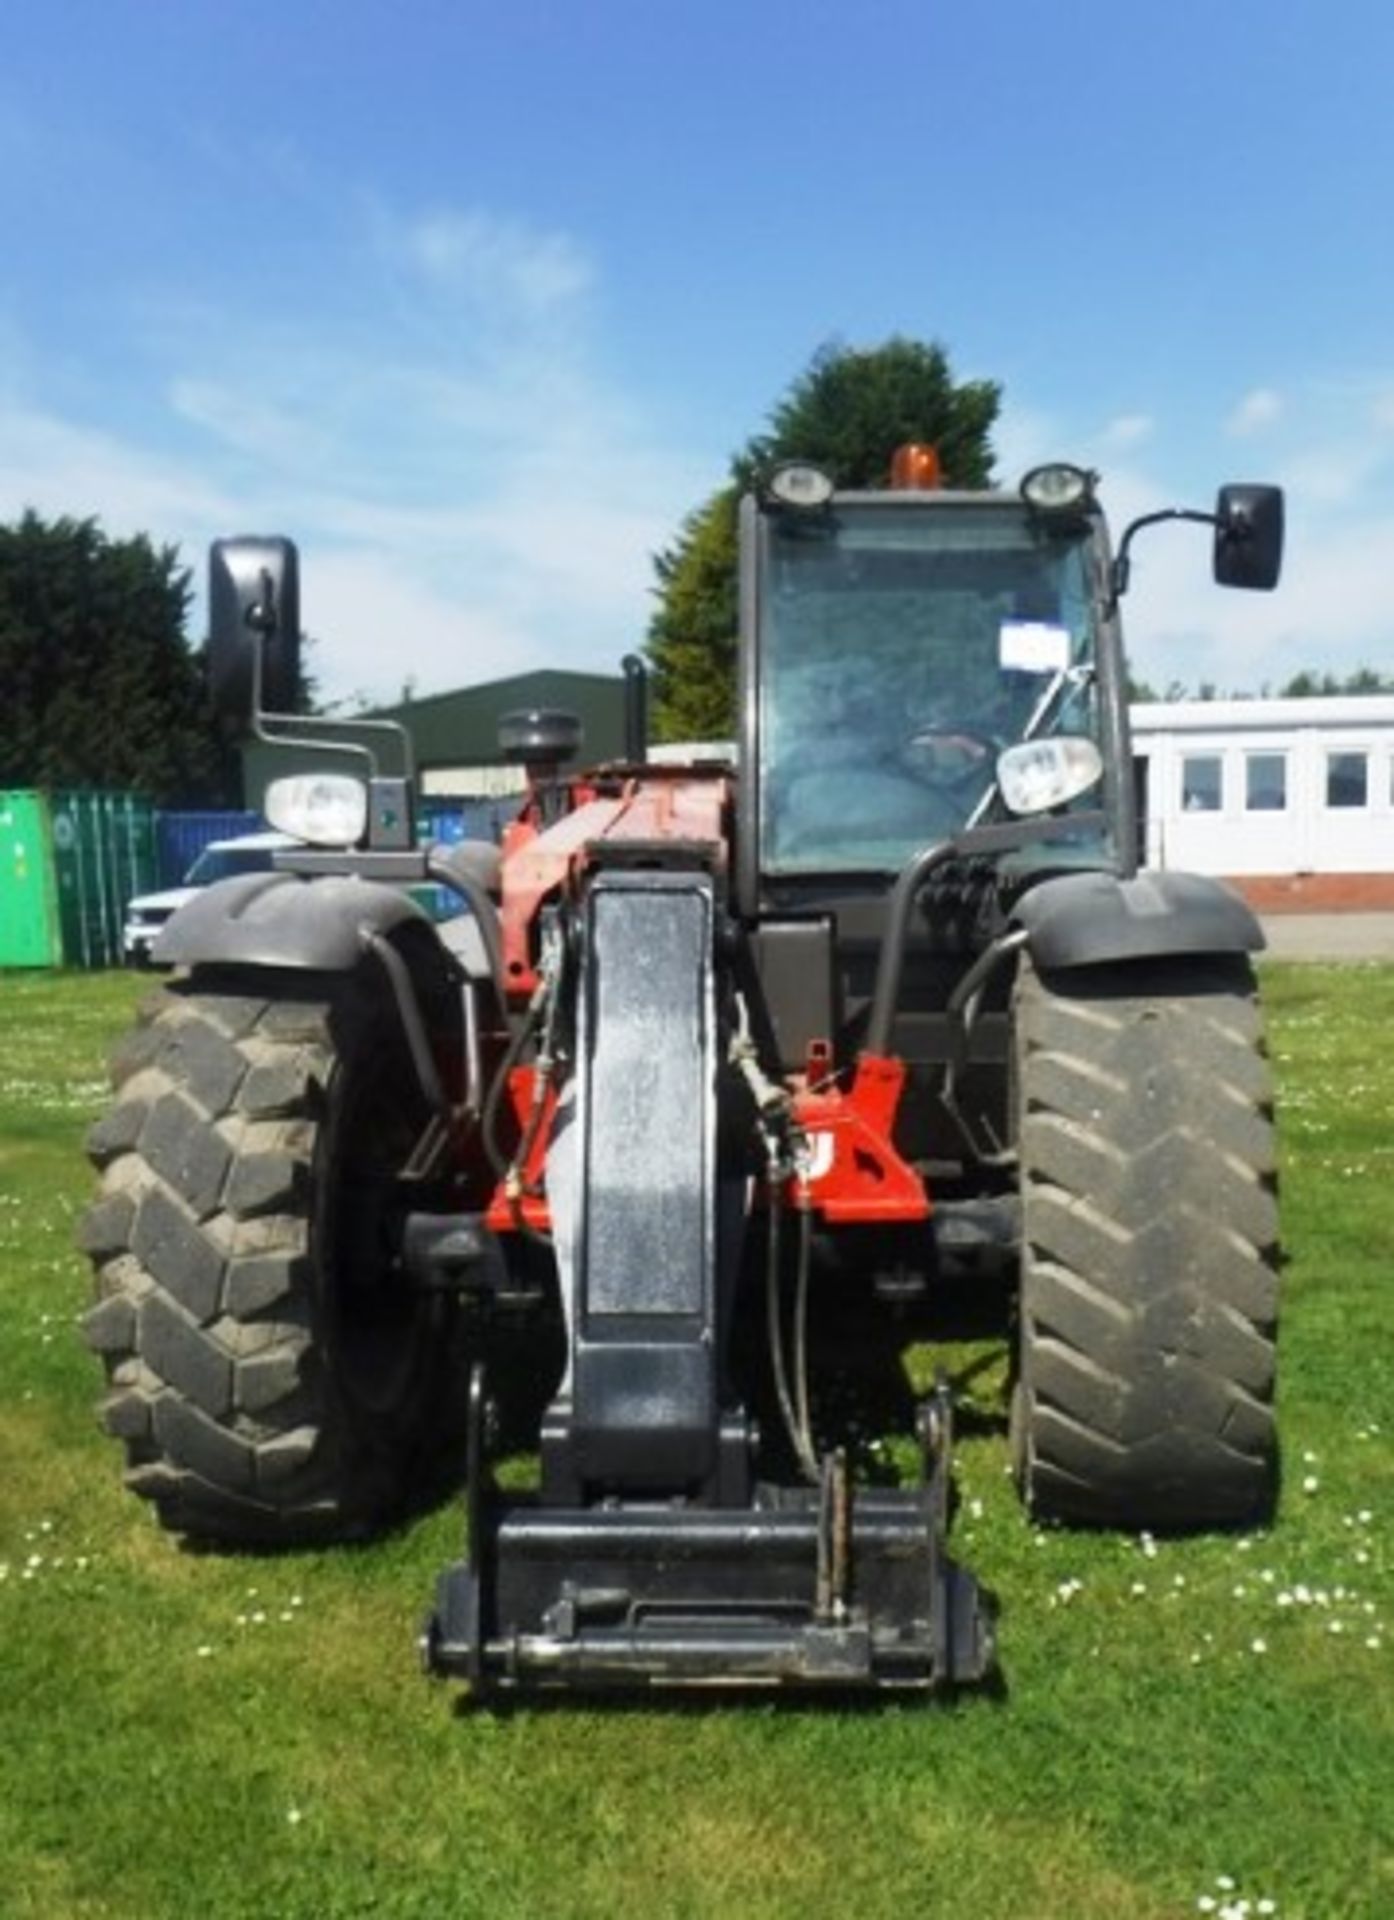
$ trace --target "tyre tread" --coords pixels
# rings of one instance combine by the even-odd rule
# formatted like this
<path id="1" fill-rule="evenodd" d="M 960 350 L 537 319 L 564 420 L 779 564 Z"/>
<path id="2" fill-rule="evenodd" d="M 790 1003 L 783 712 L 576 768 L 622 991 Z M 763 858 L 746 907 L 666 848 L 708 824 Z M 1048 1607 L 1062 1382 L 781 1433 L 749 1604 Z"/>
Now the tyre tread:
<path id="1" fill-rule="evenodd" d="M 1241 955 L 1043 976 L 1025 962 L 1018 980 L 1016 1038 L 1024 1261 L 1013 1444 L 1025 1498 L 1035 1514 L 1068 1522 L 1173 1529 L 1251 1522 L 1270 1512 L 1277 1485 L 1277 1439 L 1273 1408 L 1277 1303 L 1277 1223 L 1271 1086 L 1251 968 Z"/>
<path id="2" fill-rule="evenodd" d="M 94 1264 L 94 1301 L 83 1322 L 86 1339 L 105 1366 L 109 1388 L 98 1409 L 102 1427 L 126 1446 L 127 1484 L 174 1530 L 216 1541 L 278 1544 L 363 1535 L 400 1511 L 408 1496 L 370 1446 L 348 1430 L 313 1351 L 308 1189 L 336 1064 L 336 1007 L 353 1019 L 352 986 L 344 981 L 293 982 L 284 993 L 248 992 L 246 975 L 206 968 L 153 994 L 113 1058 L 114 1106 L 89 1135 L 89 1154 L 102 1183 L 78 1231 Z"/>

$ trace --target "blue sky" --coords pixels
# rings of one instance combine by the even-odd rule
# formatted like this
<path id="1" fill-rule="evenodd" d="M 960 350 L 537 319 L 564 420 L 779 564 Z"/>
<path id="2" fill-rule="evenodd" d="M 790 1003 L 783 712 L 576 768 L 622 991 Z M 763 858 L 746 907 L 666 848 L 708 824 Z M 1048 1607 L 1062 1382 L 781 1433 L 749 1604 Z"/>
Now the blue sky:
<path id="1" fill-rule="evenodd" d="M 823 341 L 872 344 L 898 332 L 941 341 L 959 375 L 997 378 L 1006 392 L 996 444 L 1004 481 L 1043 456 L 1096 464 L 1114 522 L 1163 503 L 1208 504 L 1221 479 L 1277 479 L 1289 487 L 1289 566 L 1276 596 L 1219 593 L 1200 531 L 1165 527 L 1140 544 L 1127 616 L 1134 662 L 1145 675 L 1256 689 L 1304 666 L 1394 668 L 1394 11 L 1371 0 L 1031 3 L 660 0 L 395 0 L 66 0 L 10 12 L 0 90 L 0 519 L 32 505 L 177 542 L 200 578 L 206 540 L 233 531 L 289 531 L 302 545 L 304 614 L 326 696 L 436 690 L 541 664 L 608 669 L 643 636 L 652 555 Z"/>

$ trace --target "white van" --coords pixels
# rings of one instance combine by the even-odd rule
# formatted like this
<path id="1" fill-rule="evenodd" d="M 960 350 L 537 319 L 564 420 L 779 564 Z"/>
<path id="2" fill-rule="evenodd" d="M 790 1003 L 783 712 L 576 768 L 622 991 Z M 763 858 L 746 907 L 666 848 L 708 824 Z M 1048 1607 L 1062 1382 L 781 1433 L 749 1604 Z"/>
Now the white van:
<path id="1" fill-rule="evenodd" d="M 134 897 L 127 906 L 123 930 L 123 959 L 128 966 L 150 965 L 150 948 L 159 932 L 175 912 L 203 888 L 219 880 L 246 873 L 272 870 L 274 850 L 301 844 L 291 836 L 281 832 L 267 831 L 209 842 L 193 862 L 179 887 Z"/>

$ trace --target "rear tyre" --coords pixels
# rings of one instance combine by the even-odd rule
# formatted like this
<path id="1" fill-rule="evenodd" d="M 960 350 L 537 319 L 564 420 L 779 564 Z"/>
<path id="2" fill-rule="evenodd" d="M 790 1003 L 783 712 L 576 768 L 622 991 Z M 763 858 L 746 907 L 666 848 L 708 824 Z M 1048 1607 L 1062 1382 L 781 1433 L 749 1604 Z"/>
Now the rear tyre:
<path id="1" fill-rule="evenodd" d="M 84 1331 L 107 1368 L 102 1424 L 125 1445 L 128 1485 L 153 1502 L 166 1526 L 210 1540 L 281 1543 L 360 1535 L 397 1518 L 422 1496 L 458 1392 L 452 1302 L 408 1292 L 392 1264 L 401 1172 L 429 1117 L 385 982 L 370 972 L 352 977 L 201 969 L 152 998 L 113 1063 L 116 1104 L 89 1134 L 89 1155 L 102 1171 L 101 1193 L 84 1218 L 81 1237 L 95 1264 L 95 1297 Z"/>
<path id="2" fill-rule="evenodd" d="M 1274 1409 L 1277 1296 L 1276 1171 L 1270 1081 L 1251 966 L 1244 956 L 1206 956 L 1039 974 L 1023 960 L 1016 993 L 1014 1042 L 1023 1247 L 1012 1443 L 1020 1489 L 1033 1515 L 1071 1522 L 1172 1530 L 1251 1523 L 1270 1513 L 1276 1493 L 1278 1456 Z"/>

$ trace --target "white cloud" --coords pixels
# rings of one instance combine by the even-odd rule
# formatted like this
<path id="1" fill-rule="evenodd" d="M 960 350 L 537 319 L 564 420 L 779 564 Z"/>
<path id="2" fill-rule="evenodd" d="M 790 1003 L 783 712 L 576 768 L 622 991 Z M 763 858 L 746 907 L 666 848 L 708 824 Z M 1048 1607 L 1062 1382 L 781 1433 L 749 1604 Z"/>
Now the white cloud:
<path id="1" fill-rule="evenodd" d="M 1310 445 L 1291 454 L 1274 473 L 1295 499 L 1316 507 L 1335 508 L 1362 500 L 1381 469 L 1389 464 L 1391 449 L 1368 442 L 1350 440 Z"/>
<path id="2" fill-rule="evenodd" d="M 317 641 L 308 663 L 325 698 L 359 694 L 370 701 L 395 700 L 409 678 L 420 696 L 555 663 L 534 633 L 486 604 L 474 605 L 458 592 L 440 591 L 423 581 L 411 558 L 377 548 L 312 549 L 303 562 L 302 613 L 305 629 Z"/>
<path id="3" fill-rule="evenodd" d="M 1224 430 L 1233 437 L 1244 437 L 1272 426 L 1282 417 L 1286 407 L 1283 396 L 1273 388 L 1262 387 L 1252 390 L 1244 396 L 1226 419 Z"/>
<path id="4" fill-rule="evenodd" d="M 485 209 L 437 207 L 404 215 L 332 192 L 324 252 L 295 304 L 141 306 L 140 364 L 157 371 L 146 425 L 133 425 L 133 388 L 112 380 L 124 408 L 120 428 L 53 400 L 68 388 L 39 340 L 5 337 L 0 404 L 0 518 L 32 505 L 45 514 L 98 514 L 110 531 L 179 542 L 198 577 L 209 537 L 244 530 L 289 532 L 303 550 L 305 623 L 320 642 L 313 665 L 325 697 L 395 698 L 408 677 L 423 694 L 544 664 L 607 670 L 641 640 L 652 602 L 651 555 L 724 474 L 720 448 L 674 450 L 643 397 L 600 373 L 593 333 L 603 317 L 599 271 L 581 241 Z M 1387 662 L 1394 622 L 1387 558 L 1394 545 L 1394 379 L 1339 388 L 1305 385 L 1289 404 L 1271 388 L 1251 391 L 1231 415 L 1230 432 L 1283 424 L 1279 478 L 1289 486 L 1291 539 L 1286 581 L 1275 596 L 1224 593 L 1212 587 L 1205 530 L 1162 526 L 1139 540 L 1127 616 L 1136 659 L 1149 678 L 1255 685 L 1307 666 Z M 1220 432 L 1186 443 L 1187 472 L 1167 476 L 1151 415 L 1137 409 L 1098 424 L 1085 399 L 1076 418 L 1010 393 L 994 436 L 1003 486 L 1043 459 L 1096 461 L 1116 532 L 1135 514 L 1177 502 L 1205 506 L 1228 461 Z M 102 348 L 118 374 L 118 342 L 111 327 Z"/>
<path id="5" fill-rule="evenodd" d="M 1142 411 L 1121 414 L 1108 421 L 1101 430 L 1087 430 L 1048 411 L 1013 399 L 1008 393 L 992 437 L 997 451 L 997 483 L 1011 489 L 1032 466 L 1055 459 L 1087 464 L 1098 459 L 1106 466 L 1106 478 L 1111 478 L 1116 457 L 1148 441 L 1155 431 L 1155 417 Z"/>
<path id="6" fill-rule="evenodd" d="M 1367 513 L 1378 505 L 1382 491 L 1394 474 L 1394 389 L 1364 386 L 1347 389 L 1334 385 L 1314 388 L 1301 415 L 1285 437 L 1287 446 L 1273 476 L 1288 488 L 1296 501 L 1342 510 L 1343 521 L 1351 508 Z"/>
<path id="7" fill-rule="evenodd" d="M 265 314 L 173 300 L 141 306 L 141 353 L 161 382 L 145 430 L 101 428 L 59 410 L 44 394 L 44 356 L 32 353 L 22 375 L 26 398 L 0 401 L 0 518 L 31 504 L 46 514 L 97 514 L 112 533 L 140 531 L 180 544 L 201 588 L 206 541 L 231 531 L 286 531 L 301 545 L 305 624 L 319 641 L 312 667 L 324 697 L 395 698 L 408 676 L 423 694 L 544 664 L 608 670 L 641 641 L 651 606 L 651 554 L 670 538 L 682 515 L 721 478 L 720 464 L 672 450 L 640 398 L 597 374 L 591 344 L 592 263 L 578 242 L 481 211 L 440 209 L 405 220 L 358 201 L 352 241 L 330 299 Z"/>
<path id="8" fill-rule="evenodd" d="M 415 509 L 336 497 L 304 498 L 302 522 L 305 624 L 323 640 L 314 667 L 322 688 L 335 696 L 352 687 L 390 696 L 410 673 L 421 695 L 544 665 L 614 672 L 620 656 L 640 643 L 649 610 L 650 554 L 671 535 L 677 512 L 635 500 L 648 468 L 641 452 L 574 477 L 572 486 L 535 493 L 513 486 L 482 502 Z"/>
<path id="9" fill-rule="evenodd" d="M 1120 450 L 1135 447 L 1150 438 L 1154 432 L 1155 422 L 1152 416 L 1142 413 L 1131 413 L 1116 417 L 1107 424 L 1099 438 L 1101 447 L 1112 450 Z"/>
<path id="10" fill-rule="evenodd" d="M 30 507 L 46 518 L 99 516 L 107 533 L 123 537 L 146 531 L 158 542 L 191 537 L 209 538 L 228 530 L 237 517 L 236 496 L 211 481 L 197 466 L 130 444 L 112 433 L 65 420 L 47 410 L 0 396 L 0 519 L 11 520 Z"/>
<path id="11" fill-rule="evenodd" d="M 553 312 L 588 292 L 594 281 L 594 268 L 585 250 L 566 233 L 539 232 L 521 222 L 480 210 L 456 211 L 441 208 L 405 221 L 394 219 L 379 205 L 375 211 L 379 239 L 388 257 L 404 261 L 430 281 L 448 290 L 464 292 L 492 307 L 535 317 Z"/>
<path id="12" fill-rule="evenodd" d="M 1068 438 L 1054 416 L 1043 410 L 1019 403 L 1008 393 L 1004 397 L 998 420 L 991 433 L 996 456 L 994 482 L 1003 488 L 1014 488 L 1022 476 L 1034 466 L 1053 459 L 1071 458 Z"/>
<path id="13" fill-rule="evenodd" d="M 1394 503 L 1386 499 L 1360 515 L 1332 514 L 1326 501 L 1289 492 L 1283 575 L 1275 592 L 1265 593 L 1221 589 L 1212 582 L 1208 530 L 1183 523 L 1149 528 L 1134 545 L 1131 589 L 1122 606 L 1130 658 L 1140 675 L 1159 688 L 1176 679 L 1192 687 L 1211 682 L 1223 691 L 1257 692 L 1264 684 L 1274 688 L 1303 668 L 1346 672 L 1361 664 L 1385 665 L 1394 649 L 1394 606 L 1387 557 L 1394 545 Z M 1109 492 L 1116 532 L 1132 514 L 1164 503 L 1160 490 L 1131 486 Z"/>
<path id="14" fill-rule="evenodd" d="M 1380 482 L 1378 458 L 1389 455 L 1366 436 L 1364 443 L 1351 439 L 1329 453 L 1331 486 L 1315 486 L 1317 453 L 1292 458 L 1269 472 L 1244 477 L 1274 479 L 1287 489 L 1287 536 L 1282 579 L 1273 593 L 1222 589 L 1212 582 L 1210 531 L 1181 521 L 1145 529 L 1133 545 L 1131 583 L 1122 608 L 1128 656 L 1136 673 L 1161 690 L 1173 681 L 1257 693 L 1264 685 L 1275 688 L 1303 668 L 1345 673 L 1362 664 L 1385 668 L 1394 650 L 1394 596 L 1387 555 L 1394 550 L 1394 490 Z M 1132 518 L 1173 505 L 1208 508 L 1214 496 L 1212 488 L 1165 476 L 1152 465 L 1110 465 L 1101 491 L 1116 541 Z M 1190 447 L 1186 456 L 1225 480 L 1222 443 Z M 1336 474 L 1350 475 L 1361 464 L 1369 479 L 1364 489 L 1336 486 Z M 1345 435 L 1349 422 L 1338 410 L 1323 422 Z"/>
<path id="15" fill-rule="evenodd" d="M 232 389 L 210 380 L 186 377 L 174 379 L 169 390 L 169 401 L 177 415 L 238 452 L 281 466 L 322 466 L 331 457 L 332 441 L 302 410 L 268 403 L 251 393 Z"/>

